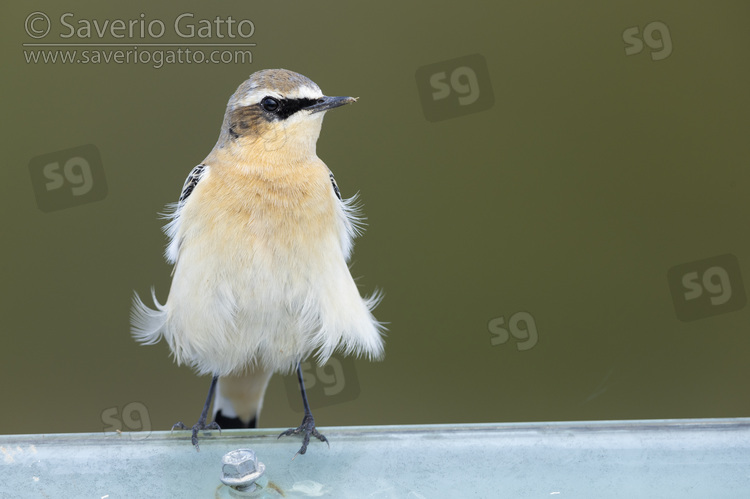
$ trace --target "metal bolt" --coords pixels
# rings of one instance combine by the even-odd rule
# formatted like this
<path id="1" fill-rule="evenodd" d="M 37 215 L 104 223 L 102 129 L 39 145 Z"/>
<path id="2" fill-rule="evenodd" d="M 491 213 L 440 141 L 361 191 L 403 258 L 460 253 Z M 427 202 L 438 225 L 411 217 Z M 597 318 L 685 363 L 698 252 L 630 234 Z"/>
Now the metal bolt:
<path id="1" fill-rule="evenodd" d="M 236 490 L 244 492 L 252 492 L 256 487 L 255 482 L 262 476 L 265 471 L 265 465 L 257 459 L 254 451 L 249 449 L 239 449 L 226 453 L 222 459 L 222 474 L 221 481 Z"/>

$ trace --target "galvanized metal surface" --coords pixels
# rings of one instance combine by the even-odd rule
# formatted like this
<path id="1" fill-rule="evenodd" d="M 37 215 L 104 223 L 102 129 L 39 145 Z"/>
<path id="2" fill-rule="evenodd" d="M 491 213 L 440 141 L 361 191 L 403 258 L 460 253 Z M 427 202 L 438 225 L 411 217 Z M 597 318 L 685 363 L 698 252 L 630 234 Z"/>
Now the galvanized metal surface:
<path id="1" fill-rule="evenodd" d="M 723 498 L 750 497 L 750 418 L 737 419 L 452 425 L 323 428 L 332 446 L 313 442 L 306 454 L 291 460 L 300 445 L 297 439 L 276 440 L 279 430 L 233 430 L 202 437 L 200 453 L 192 449 L 187 432 L 166 432 L 105 434 L 16 435 L 0 436 L 0 498 L 48 497 L 53 498 L 204 498 L 231 497 L 237 493 L 222 483 L 222 456 L 235 449 L 251 448 L 267 468 L 250 498 L 313 497 L 433 498 L 437 497 L 580 498 L 634 498 L 638 497 L 681 498 Z"/>

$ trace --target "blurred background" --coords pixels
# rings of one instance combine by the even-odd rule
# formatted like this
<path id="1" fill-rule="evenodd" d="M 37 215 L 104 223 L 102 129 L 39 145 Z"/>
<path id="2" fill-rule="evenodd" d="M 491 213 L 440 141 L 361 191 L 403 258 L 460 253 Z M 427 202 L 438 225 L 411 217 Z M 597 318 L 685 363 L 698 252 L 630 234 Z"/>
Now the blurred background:
<path id="1" fill-rule="evenodd" d="M 214 147 L 228 98 L 254 70 L 282 67 L 310 76 L 329 95 L 358 95 L 358 104 L 327 115 L 317 152 L 334 172 L 344 196 L 360 193 L 369 228 L 356 242 L 352 271 L 364 295 L 382 287 L 386 296 L 375 315 L 388 323 L 386 359 L 378 363 L 335 357 L 326 366 L 304 365 L 315 415 L 320 426 L 750 416 L 747 383 L 750 373 L 750 313 L 745 298 L 750 274 L 750 192 L 749 5 L 745 2 L 475 2 L 396 3 L 186 2 L 179 6 L 134 1 L 123 7 L 89 2 L 38 1 L 32 6 L 6 6 L 2 21 L 3 166 L 0 381 L 2 433 L 27 433 L 165 430 L 178 420 L 192 424 L 198 416 L 210 381 L 172 363 L 166 344 L 139 347 L 129 335 L 129 309 L 134 290 L 145 296 L 152 285 L 163 302 L 168 294 L 171 268 L 163 260 L 165 240 L 158 213 L 177 199 L 187 174 Z M 301 418 L 295 377 L 273 377 L 259 424 L 264 427 L 295 427 Z"/>

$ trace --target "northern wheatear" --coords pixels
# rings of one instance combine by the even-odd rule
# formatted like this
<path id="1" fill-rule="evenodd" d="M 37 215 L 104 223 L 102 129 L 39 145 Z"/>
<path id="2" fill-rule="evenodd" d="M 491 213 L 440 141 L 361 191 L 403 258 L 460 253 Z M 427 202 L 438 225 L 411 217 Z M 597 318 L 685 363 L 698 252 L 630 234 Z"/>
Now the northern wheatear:
<path id="1" fill-rule="evenodd" d="M 347 266 L 360 219 L 352 198 L 343 200 L 330 169 L 316 156 L 316 144 L 326 110 L 357 101 L 351 97 L 327 97 L 308 77 L 283 69 L 257 71 L 241 84 L 229 100 L 218 141 L 205 160 L 190 172 L 177 203 L 172 205 L 165 230 L 169 239 L 165 258 L 174 265 L 171 288 L 165 305 L 160 304 L 151 290 L 156 309 L 147 308 L 136 293 L 131 316 L 133 336 L 143 344 L 153 344 L 165 337 L 177 363 L 190 365 L 199 373 L 213 376 L 205 406 L 197 423 L 192 428 L 192 441 L 196 448 L 199 430 L 255 426 L 270 377 L 275 372 L 288 373 L 296 368 L 305 410 L 302 424 L 279 435 L 303 434 L 301 454 L 305 453 L 311 435 L 328 442 L 317 430 L 307 401 L 300 363 L 314 353 L 321 365 L 336 351 L 377 359 L 383 356 L 382 326 L 370 313 L 379 301 L 378 293 L 363 300 Z M 206 423 L 209 406 L 217 389 L 213 423 Z M 176 423 L 175 428 L 188 429 L 183 423 Z"/>

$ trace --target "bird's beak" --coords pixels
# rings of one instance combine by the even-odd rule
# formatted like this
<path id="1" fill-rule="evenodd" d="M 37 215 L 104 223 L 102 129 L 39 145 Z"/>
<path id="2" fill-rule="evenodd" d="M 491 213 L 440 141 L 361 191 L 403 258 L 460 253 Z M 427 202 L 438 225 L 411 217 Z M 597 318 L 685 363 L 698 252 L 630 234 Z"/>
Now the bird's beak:
<path id="1" fill-rule="evenodd" d="M 342 96 L 331 97 L 327 96 L 322 96 L 312 105 L 305 108 L 312 113 L 316 113 L 325 111 L 347 104 L 355 102 L 358 98 Z"/>

